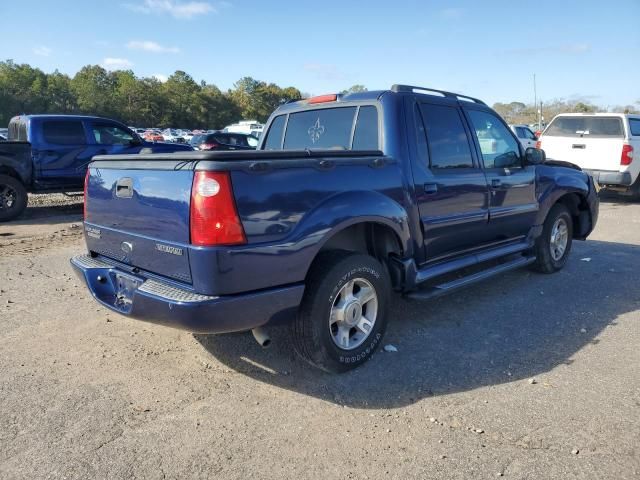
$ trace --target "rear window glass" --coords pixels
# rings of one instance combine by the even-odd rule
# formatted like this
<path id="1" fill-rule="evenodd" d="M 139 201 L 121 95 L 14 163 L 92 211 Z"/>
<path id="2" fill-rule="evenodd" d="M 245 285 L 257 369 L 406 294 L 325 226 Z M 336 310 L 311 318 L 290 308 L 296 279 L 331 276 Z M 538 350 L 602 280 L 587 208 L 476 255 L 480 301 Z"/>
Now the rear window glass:
<path id="1" fill-rule="evenodd" d="M 640 119 L 629 119 L 629 124 L 632 137 L 633 136 L 640 136 Z"/>
<path id="2" fill-rule="evenodd" d="M 366 106 L 359 109 L 354 136 L 352 148 L 354 150 L 378 150 L 378 118 L 377 109 L 372 106 Z"/>
<path id="3" fill-rule="evenodd" d="M 319 109 L 290 114 L 288 122 L 284 144 L 284 150 L 325 149 L 347 150 L 350 148 L 351 134 L 356 107 L 343 107 L 341 108 Z"/>
<path id="4" fill-rule="evenodd" d="M 76 145 L 85 144 L 86 142 L 84 130 L 81 122 L 77 121 L 45 121 L 43 124 L 43 132 L 45 141 L 49 143 L 64 145 Z"/>
<path id="5" fill-rule="evenodd" d="M 265 144 L 264 149 L 269 150 L 279 150 L 281 147 L 282 136 L 285 123 L 286 115 L 282 115 L 275 118 L 271 124 Z"/>
<path id="6" fill-rule="evenodd" d="M 582 137 L 624 137 L 623 125 L 620 118 L 612 117 L 596 117 L 582 116 L 570 117 L 566 116 L 555 118 L 544 133 L 545 136 Z"/>
<path id="7" fill-rule="evenodd" d="M 213 136 L 213 140 L 218 143 L 223 144 L 235 146 L 248 146 L 248 144 L 245 137 L 241 135 L 219 134 Z"/>

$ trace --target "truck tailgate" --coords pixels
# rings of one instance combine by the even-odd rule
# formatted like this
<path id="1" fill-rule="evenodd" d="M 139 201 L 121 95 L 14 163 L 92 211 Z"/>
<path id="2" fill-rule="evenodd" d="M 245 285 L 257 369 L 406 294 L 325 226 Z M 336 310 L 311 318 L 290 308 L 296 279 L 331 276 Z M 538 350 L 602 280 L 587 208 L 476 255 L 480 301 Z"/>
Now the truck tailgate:
<path id="1" fill-rule="evenodd" d="M 620 170 L 620 155 L 622 148 L 623 140 L 618 138 L 589 138 L 585 137 L 581 138 L 545 136 L 541 139 L 542 147 L 549 159 L 567 161 L 587 170 L 593 170 L 616 171 Z"/>
<path id="2" fill-rule="evenodd" d="M 177 170 L 165 162 L 158 161 L 157 168 L 145 161 L 145 168 L 119 168 L 118 162 L 91 164 L 87 181 L 85 201 L 85 234 L 89 250 L 125 264 L 184 282 L 192 282 L 188 256 L 189 230 L 189 205 L 193 174 L 191 169 Z"/>

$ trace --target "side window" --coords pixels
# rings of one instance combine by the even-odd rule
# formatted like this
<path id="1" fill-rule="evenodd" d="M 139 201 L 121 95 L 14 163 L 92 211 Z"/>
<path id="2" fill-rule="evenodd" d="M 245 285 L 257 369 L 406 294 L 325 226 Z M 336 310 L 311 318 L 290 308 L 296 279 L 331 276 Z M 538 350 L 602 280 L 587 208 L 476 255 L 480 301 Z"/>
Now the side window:
<path id="1" fill-rule="evenodd" d="M 414 111 L 414 116 L 416 135 L 416 141 L 418 160 L 423 161 L 425 166 L 428 166 L 428 148 L 426 138 L 426 133 L 423 122 L 422 117 L 420 113 L 418 105 L 416 103 Z"/>
<path id="2" fill-rule="evenodd" d="M 526 139 L 527 137 L 525 130 L 523 127 L 516 127 L 516 134 L 518 138 Z"/>
<path id="3" fill-rule="evenodd" d="M 640 136 L 640 119 L 635 119 L 631 118 L 629 120 L 629 124 L 632 137 L 633 136 Z"/>
<path id="4" fill-rule="evenodd" d="M 508 168 L 521 167 L 520 151 L 518 144 L 502 121 L 494 115 L 490 113 L 474 110 L 468 110 L 480 147 L 485 168 Z"/>
<path id="5" fill-rule="evenodd" d="M 272 123 L 268 132 L 266 140 L 263 148 L 266 150 L 277 150 L 281 149 L 281 145 L 286 116 L 284 115 L 280 115 L 274 119 Z"/>
<path id="6" fill-rule="evenodd" d="M 446 106 L 426 104 L 422 104 L 420 108 L 423 116 L 430 157 L 430 168 L 434 170 L 464 168 L 473 168 L 473 163 L 467 135 L 457 108 Z"/>
<path id="7" fill-rule="evenodd" d="M 377 109 L 372 106 L 364 106 L 359 109 L 353 141 L 352 150 L 379 150 L 378 137 L 378 116 Z"/>
<path id="8" fill-rule="evenodd" d="M 64 121 L 47 121 L 43 122 L 43 133 L 45 142 L 60 145 L 81 145 L 86 143 L 85 133 L 81 121 Z"/>
<path id="9" fill-rule="evenodd" d="M 129 145 L 134 139 L 133 135 L 127 131 L 115 125 L 103 124 L 94 124 L 92 127 L 92 133 L 96 143 L 103 145 Z"/>
<path id="10" fill-rule="evenodd" d="M 536 140 L 536 136 L 535 135 L 531 130 L 527 128 L 523 128 L 524 134 L 525 134 L 525 138 L 532 140 Z"/>

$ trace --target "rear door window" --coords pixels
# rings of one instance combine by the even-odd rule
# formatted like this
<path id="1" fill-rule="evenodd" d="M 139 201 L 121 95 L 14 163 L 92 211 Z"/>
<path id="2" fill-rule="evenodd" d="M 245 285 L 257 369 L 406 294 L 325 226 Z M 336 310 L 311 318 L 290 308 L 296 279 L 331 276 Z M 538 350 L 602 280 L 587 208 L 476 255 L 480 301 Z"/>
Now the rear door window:
<path id="1" fill-rule="evenodd" d="M 364 106 L 359 109 L 358 114 L 353 141 L 352 150 L 379 150 L 378 129 L 378 115 L 376 107 L 372 106 Z"/>
<path id="2" fill-rule="evenodd" d="M 629 121 L 630 131 L 632 136 L 640 136 L 640 119 L 636 119 L 631 118 Z"/>
<path id="3" fill-rule="evenodd" d="M 580 137 L 621 138 L 625 137 L 621 119 L 617 117 L 587 116 L 565 116 L 563 117 L 556 117 L 544 132 L 545 136 Z"/>
<path id="4" fill-rule="evenodd" d="M 284 150 L 322 149 L 331 150 L 349 150 L 351 143 L 351 135 L 356 107 L 343 107 L 341 108 L 334 108 L 311 110 L 290 114 L 285 135 Z"/>
<path id="5" fill-rule="evenodd" d="M 441 105 L 421 104 L 420 108 L 424 122 L 430 159 L 430 168 L 436 171 L 444 169 L 473 168 L 473 161 L 467 135 L 457 108 Z"/>
<path id="6" fill-rule="evenodd" d="M 43 132 L 44 138 L 47 143 L 62 145 L 77 145 L 86 144 L 86 138 L 82 122 L 78 121 L 70 121 L 66 120 L 62 121 L 55 121 L 52 120 L 43 122 Z"/>

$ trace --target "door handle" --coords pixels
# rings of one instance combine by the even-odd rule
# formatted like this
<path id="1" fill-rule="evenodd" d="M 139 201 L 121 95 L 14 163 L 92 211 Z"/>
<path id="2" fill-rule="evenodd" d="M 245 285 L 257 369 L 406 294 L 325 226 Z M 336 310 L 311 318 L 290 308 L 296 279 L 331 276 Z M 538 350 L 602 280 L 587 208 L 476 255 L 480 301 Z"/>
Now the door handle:
<path id="1" fill-rule="evenodd" d="M 585 149 L 586 147 L 586 145 L 584 144 L 573 144 L 572 147 L 574 149 Z"/>
<path id="2" fill-rule="evenodd" d="M 496 178 L 495 178 L 491 180 L 491 186 L 495 188 L 500 187 L 502 184 L 501 180 Z"/>
<path id="3" fill-rule="evenodd" d="M 435 183 L 425 183 L 424 186 L 424 193 L 428 195 L 437 193 L 438 189 L 437 184 Z"/>

